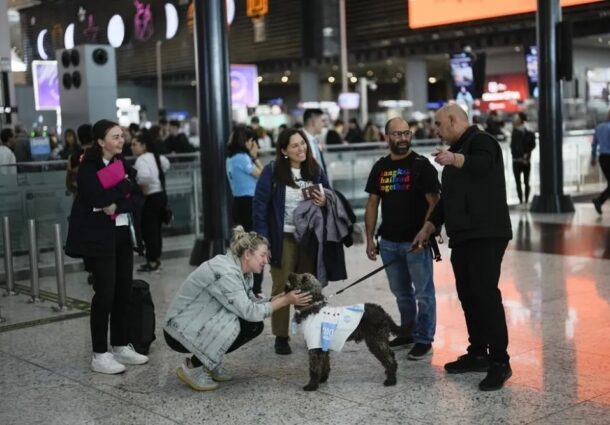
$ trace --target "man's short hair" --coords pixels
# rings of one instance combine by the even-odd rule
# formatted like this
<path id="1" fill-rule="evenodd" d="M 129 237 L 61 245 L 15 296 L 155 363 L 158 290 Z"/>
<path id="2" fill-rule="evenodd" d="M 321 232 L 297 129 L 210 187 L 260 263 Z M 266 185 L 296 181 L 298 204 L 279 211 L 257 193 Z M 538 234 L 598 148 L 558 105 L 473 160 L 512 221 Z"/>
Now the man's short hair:
<path id="1" fill-rule="evenodd" d="M 176 120 L 170 120 L 169 123 L 170 126 L 177 127 L 179 128 L 180 126 L 180 121 Z"/>
<path id="2" fill-rule="evenodd" d="M 165 118 L 161 118 L 158 120 L 158 124 L 161 126 L 163 126 L 168 124 L 168 120 Z"/>
<path id="3" fill-rule="evenodd" d="M 317 108 L 313 109 L 306 109 L 303 116 L 303 121 L 305 125 L 312 119 L 318 116 L 320 116 L 324 114 L 322 110 Z"/>
<path id="4" fill-rule="evenodd" d="M 14 133 L 12 129 L 8 128 L 4 129 L 0 132 L 0 139 L 3 144 L 8 142 L 14 135 Z"/>
<path id="5" fill-rule="evenodd" d="M 135 123 L 131 123 L 128 128 L 129 128 L 130 133 L 134 134 L 138 132 L 140 130 L 140 126 L 139 125 Z"/>
<path id="6" fill-rule="evenodd" d="M 258 117 L 257 116 L 253 116 L 251 119 L 251 124 L 259 124 L 260 122 Z"/>
<path id="7" fill-rule="evenodd" d="M 83 145 L 88 145 L 92 143 L 93 141 L 92 125 L 90 124 L 83 124 L 77 128 L 77 133 L 78 139 L 82 146 Z"/>

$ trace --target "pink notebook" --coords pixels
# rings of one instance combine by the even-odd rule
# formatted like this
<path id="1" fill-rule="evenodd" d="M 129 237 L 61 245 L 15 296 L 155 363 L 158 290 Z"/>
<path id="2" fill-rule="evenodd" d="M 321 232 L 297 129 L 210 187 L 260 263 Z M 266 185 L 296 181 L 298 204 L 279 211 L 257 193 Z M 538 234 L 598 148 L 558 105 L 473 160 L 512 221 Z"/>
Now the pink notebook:
<path id="1" fill-rule="evenodd" d="M 117 160 L 109 165 L 97 171 L 98 178 L 104 189 L 109 189 L 115 187 L 119 183 L 125 178 L 125 172 L 122 160 Z M 110 216 L 112 220 L 115 220 L 118 214 L 114 214 Z"/>
<path id="2" fill-rule="evenodd" d="M 109 165 L 97 171 L 98 178 L 104 189 L 112 188 L 115 186 L 125 178 L 125 171 L 122 160 L 117 160 Z"/>

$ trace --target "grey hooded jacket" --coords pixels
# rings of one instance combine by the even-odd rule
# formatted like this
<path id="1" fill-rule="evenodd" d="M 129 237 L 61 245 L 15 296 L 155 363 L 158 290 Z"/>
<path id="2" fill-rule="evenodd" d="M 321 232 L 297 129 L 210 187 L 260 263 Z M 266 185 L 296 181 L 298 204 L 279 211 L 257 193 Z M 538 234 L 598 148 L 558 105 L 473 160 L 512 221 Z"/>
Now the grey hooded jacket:
<path id="1" fill-rule="evenodd" d="M 301 242 L 308 233 L 313 232 L 318 242 L 316 276 L 324 287 L 328 284 L 327 274 L 324 262 L 324 242 L 328 241 L 333 242 L 341 242 L 348 235 L 351 222 L 347 213 L 342 203 L 333 191 L 325 188 L 324 190 L 327 201 L 326 208 L 321 208 L 317 206 L 310 200 L 300 202 L 294 212 L 295 238 L 297 242 Z"/>

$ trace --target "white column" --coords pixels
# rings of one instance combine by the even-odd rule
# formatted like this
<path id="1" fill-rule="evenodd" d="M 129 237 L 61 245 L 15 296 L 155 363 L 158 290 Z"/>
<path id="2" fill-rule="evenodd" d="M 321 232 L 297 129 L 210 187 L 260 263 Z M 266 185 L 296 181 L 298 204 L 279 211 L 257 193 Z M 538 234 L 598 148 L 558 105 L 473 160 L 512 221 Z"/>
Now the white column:
<path id="1" fill-rule="evenodd" d="M 319 85 L 320 87 L 319 79 L 319 75 L 317 70 L 307 69 L 302 69 L 299 74 L 300 102 L 313 101 L 319 101 Z"/>
<path id="2" fill-rule="evenodd" d="M 405 64 L 405 79 L 406 99 L 413 102 L 413 110 L 425 112 L 427 109 L 428 96 L 427 87 L 428 83 L 427 66 L 425 59 L 417 57 L 411 57 L 413 58 L 408 58 Z"/>
<path id="3" fill-rule="evenodd" d="M 11 105 L 4 105 L 7 106 L 16 106 L 16 101 L 13 77 L 11 71 L 11 51 L 8 12 L 7 0 L 0 0 L 0 71 L 4 72 L 8 72 L 8 82 L 9 80 L 8 88 Z M 17 117 L 15 113 L 12 116 L 12 125 L 14 126 Z M 0 102 L 4 103 L 4 99 L 0 99 Z"/>

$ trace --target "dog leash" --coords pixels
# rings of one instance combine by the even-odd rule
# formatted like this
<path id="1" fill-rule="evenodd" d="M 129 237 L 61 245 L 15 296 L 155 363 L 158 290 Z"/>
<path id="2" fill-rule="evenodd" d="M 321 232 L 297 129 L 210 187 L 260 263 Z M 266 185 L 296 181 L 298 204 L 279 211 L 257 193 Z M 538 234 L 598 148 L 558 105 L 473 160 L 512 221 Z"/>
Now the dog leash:
<path id="1" fill-rule="evenodd" d="M 327 297 L 329 299 L 336 295 L 340 294 L 346 290 L 363 281 L 374 275 L 384 269 L 388 267 L 396 262 L 402 258 L 395 258 L 395 259 L 381 266 L 365 275 L 346 287 Z M 409 250 L 407 250 L 406 254 L 413 252 L 417 249 L 412 245 Z"/>

